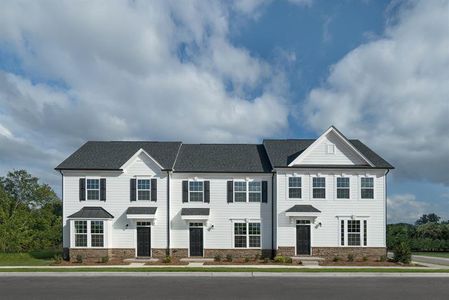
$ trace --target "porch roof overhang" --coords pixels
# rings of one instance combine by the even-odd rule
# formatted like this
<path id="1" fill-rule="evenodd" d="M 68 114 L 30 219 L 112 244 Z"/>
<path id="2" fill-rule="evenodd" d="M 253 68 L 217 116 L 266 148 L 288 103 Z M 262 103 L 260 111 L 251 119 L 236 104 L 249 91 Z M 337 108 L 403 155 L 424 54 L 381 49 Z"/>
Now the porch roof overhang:
<path id="1" fill-rule="evenodd" d="M 285 213 L 287 217 L 297 218 L 302 217 L 317 218 L 321 213 L 322 212 L 311 205 L 294 205 L 294 206 L 287 210 Z"/>
<path id="2" fill-rule="evenodd" d="M 189 221 L 200 220 L 207 220 L 209 219 L 210 209 L 208 208 L 182 208 L 181 213 L 181 219 Z"/>
<path id="3" fill-rule="evenodd" d="M 68 217 L 68 219 L 112 219 L 115 217 L 114 216 L 101 207 L 83 207 L 78 211 Z"/>
<path id="4" fill-rule="evenodd" d="M 144 220 L 149 220 L 156 219 L 156 212 L 157 208 L 155 207 L 129 207 L 127 210 L 126 215 L 128 219 L 137 220 L 135 219 Z"/>

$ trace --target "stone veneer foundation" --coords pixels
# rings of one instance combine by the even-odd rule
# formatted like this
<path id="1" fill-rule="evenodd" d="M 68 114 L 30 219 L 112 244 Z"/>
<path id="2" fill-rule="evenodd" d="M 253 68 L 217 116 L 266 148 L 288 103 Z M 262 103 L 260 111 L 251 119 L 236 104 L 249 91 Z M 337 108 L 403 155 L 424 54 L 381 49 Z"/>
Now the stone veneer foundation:
<path id="1" fill-rule="evenodd" d="M 219 255 L 223 258 L 224 258 L 228 255 L 232 255 L 233 258 L 247 258 L 245 257 L 253 258 L 257 255 L 261 257 L 271 257 L 272 253 L 272 249 L 216 249 L 204 249 L 204 257 L 209 258 L 213 258 L 218 255 Z"/>
<path id="2" fill-rule="evenodd" d="M 97 260 L 103 257 L 115 258 L 119 259 L 134 258 L 136 257 L 135 249 L 127 248 L 109 248 L 103 249 L 81 248 L 73 248 L 69 249 L 65 247 L 63 253 L 65 259 L 69 259 L 74 262 L 79 254 L 86 260 Z M 157 258 L 164 258 L 166 255 L 166 249 L 162 249 L 152 248 L 152 257 Z"/>
<path id="3" fill-rule="evenodd" d="M 355 259 L 360 259 L 364 257 L 373 259 L 377 259 L 381 256 L 388 254 L 386 248 L 382 247 L 312 247 L 312 256 L 321 257 L 327 259 L 332 259 L 337 256 L 342 258 L 346 258 L 349 254 L 353 255 Z M 295 247 L 279 247 L 277 251 L 277 255 L 288 256 L 296 256 L 295 251 Z"/>

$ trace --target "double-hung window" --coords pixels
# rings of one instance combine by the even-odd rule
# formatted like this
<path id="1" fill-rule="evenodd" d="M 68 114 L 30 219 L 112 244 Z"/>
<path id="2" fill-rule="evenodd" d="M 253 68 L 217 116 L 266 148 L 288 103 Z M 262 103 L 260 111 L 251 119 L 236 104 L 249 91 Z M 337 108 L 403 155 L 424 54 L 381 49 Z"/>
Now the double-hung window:
<path id="1" fill-rule="evenodd" d="M 86 179 L 86 188 L 87 200 L 100 200 L 100 180 L 98 179 Z"/>
<path id="2" fill-rule="evenodd" d="M 234 181 L 234 202 L 261 202 L 262 198 L 262 183 L 259 181 Z"/>
<path id="3" fill-rule="evenodd" d="M 352 219 L 347 219 L 345 220 L 340 220 L 340 242 L 341 246 L 367 246 L 368 242 L 368 220 Z"/>
<path id="4" fill-rule="evenodd" d="M 361 238 L 360 240 L 361 231 L 360 220 L 348 220 L 347 223 L 347 236 L 348 246 L 360 246 L 361 244 Z"/>
<path id="5" fill-rule="evenodd" d="M 74 221 L 75 233 L 75 247 L 87 247 L 87 238 L 88 234 L 87 227 L 87 221 Z"/>
<path id="6" fill-rule="evenodd" d="M 361 180 L 361 198 L 364 199 L 373 199 L 374 197 L 374 178 L 370 177 L 362 177 Z"/>
<path id="7" fill-rule="evenodd" d="M 151 180 L 149 179 L 137 179 L 137 200 L 150 200 L 151 194 Z"/>
<path id="8" fill-rule="evenodd" d="M 337 199 L 349 199 L 350 197 L 350 181 L 348 177 L 337 177 Z"/>
<path id="9" fill-rule="evenodd" d="M 259 181 L 254 181 L 252 182 L 248 182 L 248 189 L 249 193 L 248 196 L 249 202 L 261 202 L 262 195 L 262 191 L 261 182 Z"/>
<path id="10" fill-rule="evenodd" d="M 289 188 L 288 193 L 290 199 L 300 199 L 302 196 L 302 182 L 301 177 L 289 177 L 288 184 L 289 184 L 288 187 Z"/>
<path id="11" fill-rule="evenodd" d="M 203 202 L 204 200 L 204 182 L 202 181 L 189 181 L 189 194 L 190 202 Z"/>
<path id="12" fill-rule="evenodd" d="M 313 177 L 313 198 L 316 199 L 325 199 L 326 197 L 326 190 L 325 192 L 326 186 L 326 181 L 324 177 Z"/>
<path id="13" fill-rule="evenodd" d="M 102 221 L 91 221 L 91 247 L 103 247 L 104 245 L 104 222 Z"/>
<path id="14" fill-rule="evenodd" d="M 261 230 L 259 222 L 238 222 L 234 224 L 234 244 L 235 248 L 261 248 Z"/>

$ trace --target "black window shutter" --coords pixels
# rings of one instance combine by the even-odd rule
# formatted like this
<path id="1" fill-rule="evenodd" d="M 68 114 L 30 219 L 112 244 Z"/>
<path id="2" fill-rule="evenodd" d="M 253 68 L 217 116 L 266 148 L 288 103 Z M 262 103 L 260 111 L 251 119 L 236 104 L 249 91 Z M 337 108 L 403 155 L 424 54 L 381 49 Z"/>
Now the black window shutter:
<path id="1" fill-rule="evenodd" d="M 186 181 L 182 181 L 182 202 L 188 202 L 188 181 L 184 180 Z"/>
<path id="2" fill-rule="evenodd" d="M 157 200 L 157 179 L 153 178 L 152 180 L 151 178 L 151 201 L 152 201 L 156 202 Z"/>
<path id="3" fill-rule="evenodd" d="M 262 201 L 263 203 L 267 203 L 267 195 L 268 197 L 267 193 L 268 187 L 267 181 L 262 181 Z"/>
<path id="4" fill-rule="evenodd" d="M 210 181 L 204 181 L 204 201 L 205 203 L 209 203 L 210 201 Z"/>
<path id="5" fill-rule="evenodd" d="M 227 181 L 227 201 L 228 203 L 232 203 L 233 201 L 233 181 Z"/>
<path id="6" fill-rule="evenodd" d="M 136 201 L 136 179 L 131 179 L 130 182 L 130 201 Z"/>
<path id="7" fill-rule="evenodd" d="M 84 178 L 80 178 L 79 181 L 79 200 L 81 201 L 85 201 L 86 199 L 86 179 Z"/>
<path id="8" fill-rule="evenodd" d="M 100 200 L 102 201 L 106 201 L 106 178 L 101 178 L 100 181 Z"/>

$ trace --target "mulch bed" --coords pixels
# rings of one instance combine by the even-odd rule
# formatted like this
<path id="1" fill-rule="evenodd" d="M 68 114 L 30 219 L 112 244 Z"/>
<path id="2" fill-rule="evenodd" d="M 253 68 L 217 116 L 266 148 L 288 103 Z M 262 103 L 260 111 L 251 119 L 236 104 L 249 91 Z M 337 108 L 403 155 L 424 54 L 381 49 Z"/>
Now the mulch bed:
<path id="1" fill-rule="evenodd" d="M 395 267 L 415 267 L 418 265 L 410 264 L 406 265 L 389 261 L 355 261 L 351 262 L 347 261 L 340 261 L 336 262 L 332 261 L 322 261 L 321 263 L 320 261 L 320 266 L 359 266 L 380 267 L 384 266 Z"/>
<path id="2" fill-rule="evenodd" d="M 63 260 L 59 263 L 53 263 L 50 265 L 55 266 L 92 266 L 111 265 L 129 265 L 129 262 L 124 262 L 123 260 L 119 259 L 111 259 L 107 262 L 100 262 L 97 260 L 86 260 L 81 263 L 68 261 Z"/>
<path id="3" fill-rule="evenodd" d="M 145 265 L 153 265 L 151 266 L 158 265 L 187 265 L 190 263 L 183 261 L 182 261 L 175 259 L 171 259 L 173 260 L 169 263 L 165 263 L 161 260 L 153 262 L 146 262 Z"/>
<path id="4" fill-rule="evenodd" d="M 263 260 L 251 260 L 247 262 L 244 260 L 235 259 L 232 261 L 215 261 L 205 262 L 204 265 L 281 265 L 279 266 L 286 265 L 298 265 L 298 262 L 294 261 L 291 263 L 277 263 L 270 259 L 267 263 Z"/>

